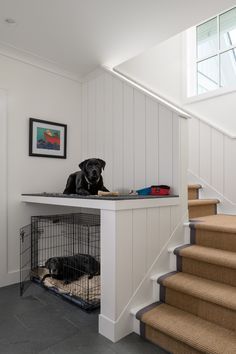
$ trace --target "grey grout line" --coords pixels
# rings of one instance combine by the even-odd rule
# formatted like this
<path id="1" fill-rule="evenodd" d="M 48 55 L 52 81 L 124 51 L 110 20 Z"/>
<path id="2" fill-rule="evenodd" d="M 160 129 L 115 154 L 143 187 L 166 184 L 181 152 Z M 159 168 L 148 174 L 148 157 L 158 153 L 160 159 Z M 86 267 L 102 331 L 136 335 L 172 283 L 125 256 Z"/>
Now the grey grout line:
<path id="1" fill-rule="evenodd" d="M 34 298 L 38 301 L 43 305 L 45 306 L 48 305 L 48 304 L 39 298 L 39 297 L 34 295 L 33 298 Z"/>
<path id="2" fill-rule="evenodd" d="M 63 319 L 69 323 L 70 324 L 77 329 L 79 329 L 79 327 L 71 320 L 64 316 L 61 318 Z"/>
<path id="3" fill-rule="evenodd" d="M 30 328 L 17 316 L 19 315 L 15 315 L 12 317 L 17 318 L 15 319 L 19 322 L 17 323 L 20 323 L 21 326 L 28 330 L 30 330 Z"/>

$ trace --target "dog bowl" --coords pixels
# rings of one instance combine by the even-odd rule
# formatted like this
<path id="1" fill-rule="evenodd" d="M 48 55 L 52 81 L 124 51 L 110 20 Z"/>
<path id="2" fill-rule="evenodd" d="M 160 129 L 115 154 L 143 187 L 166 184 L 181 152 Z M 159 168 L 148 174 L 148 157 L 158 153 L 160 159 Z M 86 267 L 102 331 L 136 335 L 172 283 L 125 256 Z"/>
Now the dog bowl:
<path id="1" fill-rule="evenodd" d="M 139 195 L 150 195 L 151 193 L 151 187 L 147 187 L 147 188 L 140 189 L 136 191 L 138 194 Z"/>
<path id="2" fill-rule="evenodd" d="M 156 186 L 151 186 L 151 195 L 169 195 L 170 193 L 170 187 L 166 185 L 158 185 Z"/>

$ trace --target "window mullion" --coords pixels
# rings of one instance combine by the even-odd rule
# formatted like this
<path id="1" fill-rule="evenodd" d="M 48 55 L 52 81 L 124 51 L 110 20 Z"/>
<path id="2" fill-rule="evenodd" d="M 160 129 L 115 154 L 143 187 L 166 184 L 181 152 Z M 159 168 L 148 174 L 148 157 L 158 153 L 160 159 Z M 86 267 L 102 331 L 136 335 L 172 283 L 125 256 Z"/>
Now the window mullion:
<path id="1" fill-rule="evenodd" d="M 218 52 L 221 54 L 222 54 L 231 50 L 235 49 L 236 48 L 236 44 L 235 44 L 231 46 L 226 49 L 223 49 Z"/>
<path id="2" fill-rule="evenodd" d="M 210 59 L 218 55 L 219 52 L 217 50 L 215 53 L 207 56 L 200 59 L 196 59 L 196 63 L 198 63 L 204 61 L 208 59 Z"/>

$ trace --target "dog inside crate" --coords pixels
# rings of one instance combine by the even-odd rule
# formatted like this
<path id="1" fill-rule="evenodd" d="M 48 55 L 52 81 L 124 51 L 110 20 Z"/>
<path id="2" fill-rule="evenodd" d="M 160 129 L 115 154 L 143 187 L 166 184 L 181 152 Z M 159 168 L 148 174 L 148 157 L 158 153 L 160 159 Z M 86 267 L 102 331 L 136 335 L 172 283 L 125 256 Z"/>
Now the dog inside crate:
<path id="1" fill-rule="evenodd" d="M 49 216 L 38 216 L 32 217 L 31 228 L 31 279 L 60 294 L 69 297 L 81 307 L 90 310 L 99 306 L 100 302 L 100 221 L 99 215 L 78 213 L 80 214 L 68 214 Z"/>

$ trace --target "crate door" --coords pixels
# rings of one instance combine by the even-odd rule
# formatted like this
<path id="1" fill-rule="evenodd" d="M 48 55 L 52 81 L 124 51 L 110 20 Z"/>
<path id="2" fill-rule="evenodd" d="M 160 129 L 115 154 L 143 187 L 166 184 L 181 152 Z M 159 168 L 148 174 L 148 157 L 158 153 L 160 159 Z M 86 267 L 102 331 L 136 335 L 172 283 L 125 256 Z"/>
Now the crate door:
<path id="1" fill-rule="evenodd" d="M 31 224 L 25 226 L 20 229 L 20 291 L 21 297 L 25 291 L 29 286 L 31 282 L 30 280 L 31 276 L 32 260 L 32 238 L 31 234 L 32 226 Z"/>

